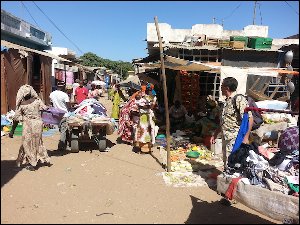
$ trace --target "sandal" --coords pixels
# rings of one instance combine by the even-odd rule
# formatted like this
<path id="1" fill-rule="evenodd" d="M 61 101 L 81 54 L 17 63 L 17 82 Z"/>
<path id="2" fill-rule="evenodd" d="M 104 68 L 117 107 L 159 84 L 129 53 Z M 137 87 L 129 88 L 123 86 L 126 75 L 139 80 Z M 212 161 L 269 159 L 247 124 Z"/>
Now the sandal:
<path id="1" fill-rule="evenodd" d="M 25 167 L 27 170 L 31 171 L 35 171 L 36 170 L 33 166 L 29 165 Z"/>

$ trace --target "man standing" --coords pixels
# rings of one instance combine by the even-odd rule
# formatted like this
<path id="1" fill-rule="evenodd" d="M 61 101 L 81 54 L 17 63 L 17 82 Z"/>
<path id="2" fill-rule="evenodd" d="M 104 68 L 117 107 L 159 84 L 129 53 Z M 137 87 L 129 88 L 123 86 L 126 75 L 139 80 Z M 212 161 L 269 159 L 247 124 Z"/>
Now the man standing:
<path id="1" fill-rule="evenodd" d="M 226 97 L 225 101 L 221 109 L 220 126 L 215 132 L 210 141 L 213 145 L 215 142 L 215 140 L 218 134 L 222 131 L 222 150 L 223 154 L 224 170 L 226 166 L 228 156 L 232 150 L 234 144 L 237 137 L 243 116 L 245 108 L 248 107 L 248 102 L 246 98 L 240 95 L 236 97 L 236 110 L 233 104 L 233 98 L 236 94 L 236 90 L 238 86 L 238 83 L 236 79 L 232 77 L 227 77 L 222 81 L 221 87 L 222 95 Z M 251 111 L 249 111 L 249 128 L 242 142 L 249 145 L 249 138 L 250 132 L 252 128 L 253 123 L 253 119 Z"/>
<path id="2" fill-rule="evenodd" d="M 75 102 L 76 100 L 77 104 L 80 104 L 83 100 L 87 99 L 89 91 L 88 90 L 85 86 L 84 88 L 84 82 L 81 80 L 79 83 L 79 87 L 76 88 L 75 93 Z"/>
<path id="3" fill-rule="evenodd" d="M 57 90 L 50 93 L 50 99 L 53 105 L 53 107 L 61 110 L 67 113 L 69 111 L 70 107 L 70 99 L 67 93 L 64 92 L 64 86 L 60 85 L 57 88 Z M 60 140 L 58 145 L 58 149 L 61 150 L 65 150 L 67 146 L 66 140 L 67 138 L 67 128 L 66 117 L 64 117 L 61 121 L 59 125 L 59 129 L 61 136 L 60 135 Z"/>
<path id="4" fill-rule="evenodd" d="M 56 90 L 50 93 L 50 99 L 53 105 L 53 107 L 61 110 L 65 112 L 68 112 L 70 107 L 70 99 L 67 93 L 64 92 L 64 86 L 58 85 Z"/>

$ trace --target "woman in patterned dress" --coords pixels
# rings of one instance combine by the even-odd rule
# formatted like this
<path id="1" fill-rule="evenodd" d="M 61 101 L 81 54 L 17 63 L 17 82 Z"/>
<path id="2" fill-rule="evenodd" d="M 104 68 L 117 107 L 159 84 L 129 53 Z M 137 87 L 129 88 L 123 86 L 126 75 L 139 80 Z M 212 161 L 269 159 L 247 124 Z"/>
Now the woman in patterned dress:
<path id="1" fill-rule="evenodd" d="M 148 144 L 149 148 L 155 143 L 155 126 L 153 109 L 156 103 L 156 94 L 154 90 L 153 89 L 153 85 L 149 84 L 147 86 L 146 93 L 142 93 L 141 99 L 137 101 L 136 102 L 139 108 L 140 115 L 138 124 L 136 127 L 135 133 L 134 134 L 134 138 L 135 142 L 141 146 L 143 144 Z"/>
<path id="2" fill-rule="evenodd" d="M 41 110 L 46 110 L 48 107 L 44 104 L 35 91 L 32 86 L 28 85 L 22 85 L 18 91 L 16 101 L 16 110 L 15 115 L 13 119 L 15 121 L 23 121 L 22 144 L 19 151 L 17 162 L 17 166 L 20 167 L 22 163 L 26 163 L 30 164 L 25 168 L 32 171 L 35 171 L 38 161 L 45 163 L 49 166 L 51 166 L 50 161 L 50 157 L 48 156 L 46 148 L 44 147 L 42 139 L 43 123 L 41 116 Z M 13 137 L 13 133 L 14 132 L 10 133 L 10 137 Z"/>

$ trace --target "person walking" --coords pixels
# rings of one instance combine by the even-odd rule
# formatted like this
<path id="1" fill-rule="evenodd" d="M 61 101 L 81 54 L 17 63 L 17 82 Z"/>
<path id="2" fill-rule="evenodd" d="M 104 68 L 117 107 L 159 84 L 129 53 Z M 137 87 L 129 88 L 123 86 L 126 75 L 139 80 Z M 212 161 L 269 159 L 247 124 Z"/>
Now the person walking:
<path id="1" fill-rule="evenodd" d="M 58 109 L 66 113 L 68 113 L 71 107 L 70 103 L 70 99 L 67 93 L 64 92 L 64 86 L 60 85 L 57 88 L 57 90 L 50 93 L 50 99 L 52 103 L 54 108 Z M 60 138 L 58 145 L 58 150 L 65 150 L 67 147 L 67 129 L 68 131 L 67 122 L 67 118 L 65 117 L 63 117 L 59 124 Z"/>
<path id="2" fill-rule="evenodd" d="M 113 100 L 113 106 L 112 111 L 111 118 L 115 118 L 113 119 L 118 120 L 119 118 L 120 107 L 121 99 L 122 99 L 125 103 L 126 99 L 123 93 L 120 88 L 120 85 L 116 85 L 116 90 L 114 91 Z"/>
<path id="3" fill-rule="evenodd" d="M 72 88 L 73 90 L 71 98 L 71 102 L 75 102 L 75 90 L 78 89 L 76 88 L 80 86 L 79 82 L 81 81 L 78 79 L 77 78 L 73 84 L 72 83 Z"/>
<path id="4" fill-rule="evenodd" d="M 22 142 L 16 162 L 17 162 L 17 167 L 19 167 L 24 163 L 28 163 L 26 169 L 33 171 L 36 170 L 36 167 L 39 161 L 47 164 L 45 165 L 51 166 L 50 161 L 50 157 L 48 156 L 46 148 L 44 146 L 42 138 L 43 126 L 43 122 L 41 116 L 41 110 L 45 110 L 48 108 L 42 101 L 38 96 L 36 92 L 31 85 L 24 85 L 20 87 L 17 93 L 16 102 L 16 110 L 13 119 L 14 122 L 12 131 L 9 136 L 9 137 L 13 138 L 13 133 L 18 121 L 22 121 L 23 123 Z"/>

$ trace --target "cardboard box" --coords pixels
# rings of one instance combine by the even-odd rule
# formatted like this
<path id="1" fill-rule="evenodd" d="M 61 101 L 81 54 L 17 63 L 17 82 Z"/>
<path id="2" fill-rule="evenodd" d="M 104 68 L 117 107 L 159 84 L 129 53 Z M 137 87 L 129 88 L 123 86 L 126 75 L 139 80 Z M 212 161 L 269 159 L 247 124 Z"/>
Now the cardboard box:
<path id="1" fill-rule="evenodd" d="M 230 47 L 236 49 L 244 49 L 245 46 L 245 42 L 243 41 L 230 41 Z"/>

